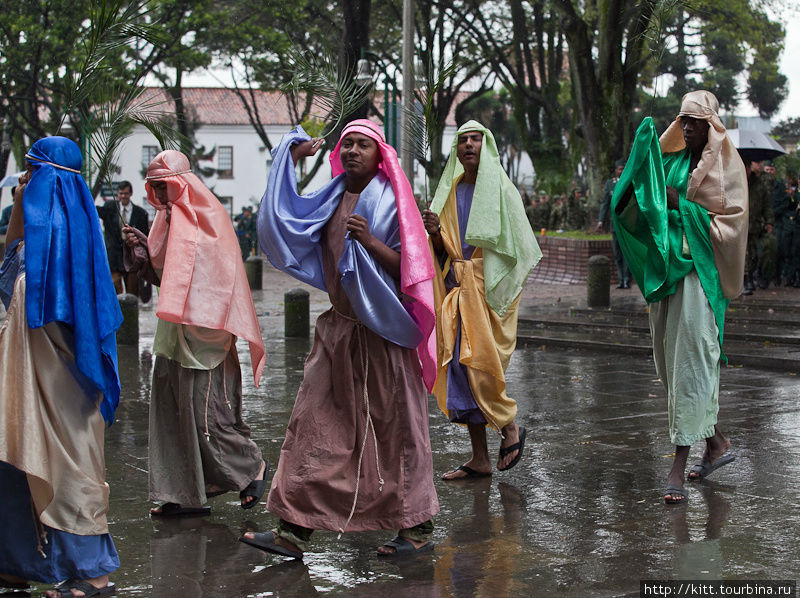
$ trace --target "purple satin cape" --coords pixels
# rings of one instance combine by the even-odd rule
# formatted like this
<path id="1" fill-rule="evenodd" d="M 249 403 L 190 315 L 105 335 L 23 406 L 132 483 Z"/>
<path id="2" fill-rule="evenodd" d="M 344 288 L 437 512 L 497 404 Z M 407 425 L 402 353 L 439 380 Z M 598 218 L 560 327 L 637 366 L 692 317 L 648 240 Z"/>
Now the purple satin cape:
<path id="1" fill-rule="evenodd" d="M 281 143 L 273 151 L 274 161 L 269 173 L 267 187 L 258 212 L 258 238 L 261 247 L 271 263 L 280 270 L 321 290 L 327 290 L 325 286 L 320 241 L 325 224 L 333 214 L 345 189 L 344 175 L 339 175 L 322 188 L 302 197 L 297 191 L 296 175 L 290 149 L 293 144 L 310 139 L 300 126 L 282 138 Z M 357 317 L 367 327 L 385 339 L 404 347 L 415 349 L 424 341 L 424 334 L 406 306 L 401 300 L 397 282 L 381 267 L 361 244 L 348 238 L 338 264 L 342 285 Z M 400 233 L 394 193 L 388 177 L 380 171 L 361 193 L 354 212 L 367 220 L 372 234 L 389 247 L 400 250 Z"/>

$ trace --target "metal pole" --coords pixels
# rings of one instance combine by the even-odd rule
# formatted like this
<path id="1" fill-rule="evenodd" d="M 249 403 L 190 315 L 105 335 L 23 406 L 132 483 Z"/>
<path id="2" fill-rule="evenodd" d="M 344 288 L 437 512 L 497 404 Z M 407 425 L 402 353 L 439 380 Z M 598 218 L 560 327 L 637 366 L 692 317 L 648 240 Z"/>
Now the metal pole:
<path id="1" fill-rule="evenodd" d="M 413 151 L 410 139 L 406 132 L 408 128 L 408 118 L 412 110 L 414 83 L 413 65 L 414 45 L 414 16 L 415 12 L 413 0 L 403 0 L 403 48 L 402 53 L 403 79 L 401 121 L 401 150 L 400 154 L 401 166 L 413 189 L 414 183 L 414 164 Z"/>

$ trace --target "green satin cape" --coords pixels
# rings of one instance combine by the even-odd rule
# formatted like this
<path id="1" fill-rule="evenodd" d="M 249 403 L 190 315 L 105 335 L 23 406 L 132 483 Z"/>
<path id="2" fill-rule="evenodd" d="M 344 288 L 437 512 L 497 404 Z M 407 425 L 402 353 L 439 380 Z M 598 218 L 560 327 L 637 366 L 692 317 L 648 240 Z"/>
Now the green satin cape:
<path id="1" fill-rule="evenodd" d="M 718 329 L 720 348 L 723 340 L 724 314 L 729 302 L 723 295 L 710 238 L 710 218 L 706 209 L 686 198 L 689 176 L 690 154 L 688 150 L 662 155 L 658 137 L 651 117 L 645 117 L 637 130 L 630 156 L 612 196 L 611 205 L 617 239 L 633 276 L 648 303 L 657 302 L 674 293 L 677 285 L 693 268 L 697 271 L 702 287 L 712 309 Z M 667 209 L 666 186 L 677 188 L 679 196 L 679 210 Z M 617 207 L 624 192 L 631 184 L 635 195 L 621 213 L 617 213 Z M 684 256 L 683 247 L 684 233 L 691 256 Z M 723 352 L 721 360 L 728 362 Z"/>

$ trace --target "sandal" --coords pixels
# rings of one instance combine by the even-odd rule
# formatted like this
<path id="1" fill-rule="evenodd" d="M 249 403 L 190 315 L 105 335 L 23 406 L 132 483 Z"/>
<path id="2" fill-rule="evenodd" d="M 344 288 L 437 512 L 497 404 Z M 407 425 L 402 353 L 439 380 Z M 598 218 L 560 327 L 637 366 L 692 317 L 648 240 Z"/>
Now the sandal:
<path id="1" fill-rule="evenodd" d="M 12 581 L 0 576 L 0 587 L 15 590 L 25 590 L 30 589 L 30 585 L 25 581 L 18 582 Z"/>
<path id="2" fill-rule="evenodd" d="M 493 473 L 489 472 L 480 472 L 471 468 L 466 465 L 461 465 L 454 470 L 453 470 L 444 474 L 441 479 L 445 481 L 457 481 L 470 479 L 490 477 Z M 446 478 L 443 476 L 463 470 L 465 475 L 458 477 L 450 478 Z"/>
<path id="3" fill-rule="evenodd" d="M 708 476 L 717 469 L 735 461 L 735 456 L 726 454 L 719 457 L 713 462 L 711 462 L 704 460 L 696 464 L 691 468 L 687 478 L 690 481 L 700 481 Z"/>
<path id="4" fill-rule="evenodd" d="M 666 504 L 684 504 L 688 502 L 688 494 L 685 489 L 677 486 L 670 485 L 666 487 L 664 495 L 664 500 Z"/>
<path id="5" fill-rule="evenodd" d="M 247 497 L 252 497 L 255 499 L 245 504 L 241 504 L 242 509 L 249 509 L 255 506 L 259 501 L 265 492 L 267 485 L 267 477 L 269 470 L 269 461 L 264 458 L 264 472 L 261 478 L 251 481 L 246 488 L 241 491 L 239 495 L 241 500 Z"/>
<path id="6" fill-rule="evenodd" d="M 522 457 L 526 438 L 526 428 L 522 427 L 518 427 L 518 434 L 519 438 L 518 442 L 504 448 L 502 446 L 499 451 L 500 459 L 517 450 L 518 452 L 514 459 L 504 468 L 498 468 L 498 471 L 506 471 L 516 466 Z"/>
<path id="7" fill-rule="evenodd" d="M 115 584 L 110 582 L 106 586 L 99 588 L 86 581 L 76 580 L 67 580 L 56 586 L 54 590 L 58 591 L 61 598 L 79 598 L 72 590 L 77 590 L 84 593 L 84 598 L 99 598 L 114 595 L 116 591 Z"/>
<path id="8" fill-rule="evenodd" d="M 206 505 L 201 507 L 186 507 L 176 503 L 167 502 L 160 506 L 161 512 L 150 512 L 151 517 L 185 517 L 206 516 L 211 513 L 211 507 Z"/>
<path id="9" fill-rule="evenodd" d="M 434 544 L 431 540 L 417 549 L 410 541 L 398 536 L 392 540 L 384 544 L 383 547 L 390 547 L 395 549 L 395 552 L 389 553 L 376 552 L 379 557 L 386 557 L 405 556 L 419 554 L 431 551 L 434 549 Z"/>
<path id="10" fill-rule="evenodd" d="M 274 532 L 254 532 L 254 538 L 250 539 L 243 536 L 239 538 L 239 541 L 246 544 L 270 553 L 288 557 L 299 560 L 303 558 L 303 551 L 294 551 L 279 545 L 275 543 L 277 538 Z"/>

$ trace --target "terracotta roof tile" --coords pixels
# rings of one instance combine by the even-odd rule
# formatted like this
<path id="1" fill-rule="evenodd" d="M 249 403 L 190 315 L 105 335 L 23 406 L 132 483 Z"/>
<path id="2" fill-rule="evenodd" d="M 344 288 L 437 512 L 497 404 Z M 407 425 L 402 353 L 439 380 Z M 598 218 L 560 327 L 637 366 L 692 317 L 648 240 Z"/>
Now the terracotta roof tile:
<path id="1" fill-rule="evenodd" d="M 184 101 L 193 116 L 200 125 L 249 125 L 250 121 L 240 98 L 235 91 L 228 88 L 203 88 L 194 87 L 183 89 Z M 284 94 L 276 91 L 254 90 L 253 97 L 262 124 L 292 126 L 296 124 L 290 114 Z M 142 102 L 164 102 L 162 109 L 167 112 L 174 110 L 174 104 L 164 88 L 148 87 L 142 97 Z M 380 111 L 383 107 L 383 94 L 380 89 L 373 101 Z M 447 125 L 455 125 L 454 107 L 447 119 Z M 249 92 L 245 92 L 249 103 L 251 98 Z M 464 98 L 469 94 L 463 93 L 459 97 Z"/>

